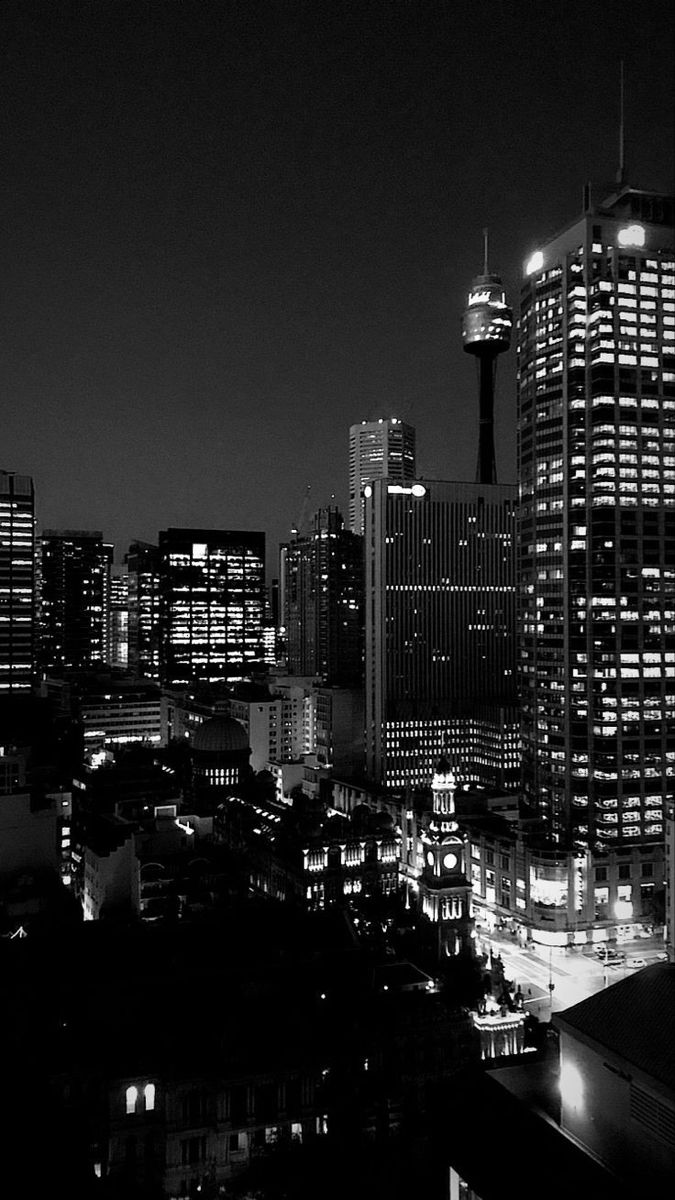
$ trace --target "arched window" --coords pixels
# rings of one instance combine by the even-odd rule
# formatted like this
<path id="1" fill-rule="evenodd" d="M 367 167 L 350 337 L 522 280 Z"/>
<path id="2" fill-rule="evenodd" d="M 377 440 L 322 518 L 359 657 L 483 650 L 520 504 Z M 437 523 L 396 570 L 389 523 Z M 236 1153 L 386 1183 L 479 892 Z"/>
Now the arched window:
<path id="1" fill-rule="evenodd" d="M 138 1096 L 138 1090 L 133 1084 L 126 1089 L 126 1113 L 131 1114 L 135 1113 Z"/>
<path id="2" fill-rule="evenodd" d="M 154 1110 L 155 1104 L 155 1086 L 152 1082 L 145 1086 L 144 1090 L 145 1110 L 150 1111 Z"/>

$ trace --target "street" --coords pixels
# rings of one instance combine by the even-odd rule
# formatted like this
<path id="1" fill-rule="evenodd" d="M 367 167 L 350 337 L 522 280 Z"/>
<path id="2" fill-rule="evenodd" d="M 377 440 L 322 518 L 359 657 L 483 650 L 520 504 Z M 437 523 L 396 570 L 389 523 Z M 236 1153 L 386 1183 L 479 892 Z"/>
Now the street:
<path id="1" fill-rule="evenodd" d="M 631 959 L 643 959 L 647 965 L 657 961 L 664 948 L 662 938 L 638 939 L 624 943 L 618 948 L 625 957 L 621 964 L 614 965 L 602 963 L 595 954 L 595 948 L 577 947 L 569 949 L 543 947 L 521 948 L 509 937 L 494 932 L 489 935 L 483 934 L 480 940 L 485 950 L 490 946 L 495 954 L 500 954 L 503 961 L 506 978 L 523 992 L 525 1007 L 541 1020 L 548 1020 L 552 1012 L 562 1011 L 638 970 L 629 965 Z M 549 990 L 549 982 L 554 984 L 553 991 Z"/>

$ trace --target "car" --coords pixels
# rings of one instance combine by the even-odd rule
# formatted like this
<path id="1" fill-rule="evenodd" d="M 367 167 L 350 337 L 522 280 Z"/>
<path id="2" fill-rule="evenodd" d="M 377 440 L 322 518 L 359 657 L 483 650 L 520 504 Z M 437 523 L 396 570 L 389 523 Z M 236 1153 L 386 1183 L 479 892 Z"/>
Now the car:
<path id="1" fill-rule="evenodd" d="M 596 953 L 597 957 L 602 961 L 623 961 L 624 955 L 611 948 L 604 946 L 597 948 Z"/>
<path id="2" fill-rule="evenodd" d="M 627 966 L 633 969 L 637 969 L 645 967 L 647 963 L 645 959 L 640 957 L 634 957 L 627 960 Z"/>

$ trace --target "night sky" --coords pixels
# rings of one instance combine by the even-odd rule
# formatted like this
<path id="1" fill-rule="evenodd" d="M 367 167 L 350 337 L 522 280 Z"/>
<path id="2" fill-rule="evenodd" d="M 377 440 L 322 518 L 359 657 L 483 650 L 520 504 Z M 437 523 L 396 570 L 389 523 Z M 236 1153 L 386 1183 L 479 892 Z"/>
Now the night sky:
<path id="1" fill-rule="evenodd" d="M 618 165 L 619 63 L 625 58 L 626 154 L 629 184 L 669 192 L 673 190 L 675 42 L 673 8 L 667 0 L 472 0 L 312 2 L 176 0 L 71 3 L 4 0 L 0 7 L 1 387 L 3 416 L 0 467 L 34 476 L 39 527 L 100 528 L 115 545 L 118 565 L 133 537 L 152 541 L 169 524 L 265 530 L 270 574 L 276 574 L 278 542 L 288 538 L 311 484 L 310 511 L 332 500 L 346 513 L 349 424 L 394 414 L 417 426 L 419 473 L 427 477 L 473 479 L 477 441 L 476 367 L 461 347 L 460 322 L 465 293 L 482 266 L 482 226 L 490 227 L 490 267 L 501 274 L 516 309 L 522 262 L 533 248 L 580 213 L 584 181 L 592 179 L 598 199 L 612 185 Z M 500 482 L 515 481 L 515 352 L 499 361 L 497 464 Z"/>

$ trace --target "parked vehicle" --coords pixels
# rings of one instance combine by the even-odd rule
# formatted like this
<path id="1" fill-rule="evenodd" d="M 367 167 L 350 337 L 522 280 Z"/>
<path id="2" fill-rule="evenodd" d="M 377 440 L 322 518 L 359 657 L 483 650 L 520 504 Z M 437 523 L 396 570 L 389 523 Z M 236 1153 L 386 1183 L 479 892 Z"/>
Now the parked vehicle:
<path id="1" fill-rule="evenodd" d="M 645 958 L 635 957 L 628 959 L 627 964 L 628 968 L 637 969 L 645 967 L 647 964 Z"/>

